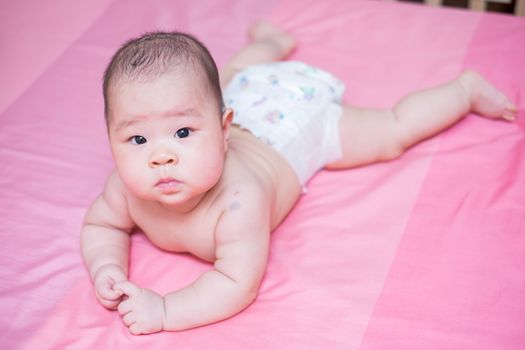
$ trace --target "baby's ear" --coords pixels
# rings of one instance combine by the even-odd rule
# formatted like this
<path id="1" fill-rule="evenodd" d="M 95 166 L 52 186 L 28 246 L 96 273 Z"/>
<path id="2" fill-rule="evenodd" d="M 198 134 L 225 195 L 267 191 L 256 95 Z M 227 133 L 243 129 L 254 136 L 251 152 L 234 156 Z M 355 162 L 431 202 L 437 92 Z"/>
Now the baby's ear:
<path id="1" fill-rule="evenodd" d="M 222 126 L 224 141 L 225 152 L 228 148 L 228 140 L 230 135 L 230 131 L 231 125 L 233 120 L 234 112 L 231 108 L 226 108 L 223 113 L 222 118 Z"/>

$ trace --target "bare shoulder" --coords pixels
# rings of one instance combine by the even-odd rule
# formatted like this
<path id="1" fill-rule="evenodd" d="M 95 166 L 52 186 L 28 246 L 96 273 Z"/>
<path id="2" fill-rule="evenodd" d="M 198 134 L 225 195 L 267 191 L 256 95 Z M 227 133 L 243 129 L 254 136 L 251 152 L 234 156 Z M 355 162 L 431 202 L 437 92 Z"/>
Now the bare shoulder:
<path id="1" fill-rule="evenodd" d="M 109 206 L 113 209 L 119 211 L 124 210 L 127 212 L 127 201 L 128 192 L 117 171 L 114 169 L 108 177 L 103 190 L 102 196 Z"/>
<path id="2" fill-rule="evenodd" d="M 258 184 L 256 180 L 249 182 L 243 182 L 234 184 L 230 187 L 224 190 L 223 197 L 221 200 L 223 208 L 216 230 L 216 239 L 218 244 L 231 240 L 255 239 L 259 236 L 269 235 L 270 227 L 271 200 L 269 196 L 265 191 L 264 186 Z"/>
<path id="3" fill-rule="evenodd" d="M 103 195 L 109 199 L 119 200 L 125 200 L 126 195 L 125 193 L 126 191 L 125 186 L 115 168 L 107 178 L 104 188 Z"/>
<path id="4" fill-rule="evenodd" d="M 134 225 L 129 215 L 125 187 L 116 170 L 113 170 L 107 179 L 103 190 L 100 195 L 96 198 L 86 214 L 85 222 L 87 223 L 100 224 L 120 228 L 126 230 L 130 230 Z"/>

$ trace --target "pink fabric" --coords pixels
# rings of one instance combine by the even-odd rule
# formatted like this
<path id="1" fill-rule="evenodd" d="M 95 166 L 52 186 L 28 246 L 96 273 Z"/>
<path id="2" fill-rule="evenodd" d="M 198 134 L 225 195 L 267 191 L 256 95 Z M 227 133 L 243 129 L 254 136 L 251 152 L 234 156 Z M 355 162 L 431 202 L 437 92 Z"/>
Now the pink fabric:
<path id="1" fill-rule="evenodd" d="M 23 1 L 0 4 L 0 50 L 2 54 L 2 63 L 0 67 L 0 88 L 2 92 L 0 96 L 0 113 L 9 105 L 27 88 L 81 35 L 91 26 L 93 21 L 106 9 L 111 0 L 101 0 L 79 3 L 75 3 L 68 0 L 44 0 L 40 1 Z"/>
<path id="2" fill-rule="evenodd" d="M 525 21 L 521 18 L 362 0 L 286 0 L 154 1 L 97 0 L 80 12 L 59 0 L 45 2 L 32 1 L 28 10 L 17 5 L 2 5 L 2 43 L 19 53 L 0 57 L 10 85 L 2 84 L 0 104 L 0 239 L 0 324 L 2 349 L 180 348 L 275 349 L 521 349 L 525 347 L 525 171 L 524 159 L 525 117 L 521 111 L 518 123 L 491 122 L 471 116 L 443 134 L 414 148 L 397 161 L 340 172 L 321 171 L 309 184 L 309 192 L 273 235 L 270 260 L 259 298 L 249 309 L 227 321 L 185 332 L 136 337 L 129 335 L 116 313 L 107 311 L 97 304 L 79 254 L 79 232 L 85 209 L 98 193 L 112 165 L 104 129 L 100 80 L 105 64 L 118 45 L 131 36 L 153 29 L 178 29 L 194 33 L 207 44 L 221 66 L 245 40 L 246 27 L 259 16 L 267 17 L 294 35 L 300 44 L 293 57 L 322 67 L 340 76 L 347 85 L 346 100 L 358 105 L 389 106 L 408 91 L 447 80 L 468 66 L 480 70 L 524 109 Z M 153 247 L 141 233 L 133 236 L 131 279 L 162 294 L 186 284 L 210 266 L 189 256 L 169 254 Z"/>

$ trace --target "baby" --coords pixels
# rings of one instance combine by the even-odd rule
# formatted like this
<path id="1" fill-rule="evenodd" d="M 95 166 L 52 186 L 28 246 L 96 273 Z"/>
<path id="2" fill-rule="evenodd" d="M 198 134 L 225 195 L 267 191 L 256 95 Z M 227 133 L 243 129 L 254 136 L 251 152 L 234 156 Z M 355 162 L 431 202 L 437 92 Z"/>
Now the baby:
<path id="1" fill-rule="evenodd" d="M 413 145 L 451 126 L 471 111 L 488 118 L 512 121 L 516 115 L 516 109 L 505 96 L 475 72 L 465 72 L 456 79 L 440 86 L 410 94 L 389 110 L 361 109 L 341 103 L 344 85 L 329 73 L 298 62 L 278 62 L 294 49 L 294 41 L 290 36 L 266 22 L 259 22 L 250 29 L 251 43 L 238 52 L 219 75 L 215 64 L 207 49 L 193 37 L 179 33 L 152 33 L 130 41 L 117 51 L 106 70 L 104 80 L 105 113 L 111 149 L 117 167 L 109 176 L 102 192 L 88 210 L 81 234 L 82 253 L 99 301 L 106 308 L 117 309 L 131 334 L 147 334 L 163 330 L 178 331 L 208 324 L 229 318 L 255 301 L 267 263 L 271 232 L 293 208 L 306 182 L 318 169 L 343 169 L 396 158 Z M 154 245 L 169 251 L 190 253 L 214 264 L 212 268 L 186 287 L 162 296 L 151 290 L 141 288 L 128 279 L 130 232 L 139 227 Z"/>

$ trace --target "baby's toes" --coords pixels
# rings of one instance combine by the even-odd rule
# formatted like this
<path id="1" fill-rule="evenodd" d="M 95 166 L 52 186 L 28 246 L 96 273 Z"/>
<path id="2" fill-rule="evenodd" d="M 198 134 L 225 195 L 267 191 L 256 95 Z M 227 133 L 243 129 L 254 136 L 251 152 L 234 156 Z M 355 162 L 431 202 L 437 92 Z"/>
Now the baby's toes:
<path id="1" fill-rule="evenodd" d="M 516 119 L 517 111 L 517 107 L 513 105 L 510 105 L 505 108 L 502 115 L 502 118 L 508 121 L 513 121 Z"/>

